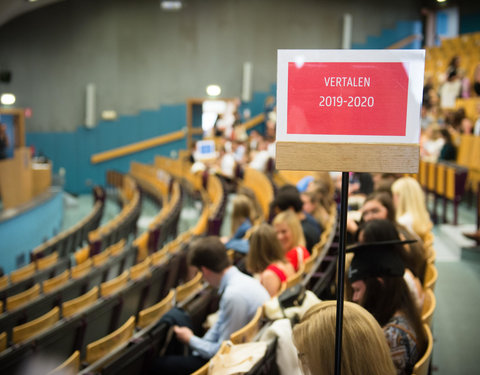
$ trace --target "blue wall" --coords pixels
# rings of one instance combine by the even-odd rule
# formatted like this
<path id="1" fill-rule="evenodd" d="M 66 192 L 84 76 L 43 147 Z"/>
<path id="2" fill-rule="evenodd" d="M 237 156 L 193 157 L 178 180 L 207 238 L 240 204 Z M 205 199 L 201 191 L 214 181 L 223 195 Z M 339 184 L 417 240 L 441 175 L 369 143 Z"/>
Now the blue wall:
<path id="1" fill-rule="evenodd" d="M 53 162 L 53 172 L 58 173 L 59 168 L 65 168 L 66 174 L 64 189 L 73 194 L 81 194 L 89 192 L 92 184 L 105 185 L 106 171 L 113 169 L 125 173 L 129 171 L 131 161 L 135 161 L 152 164 L 156 155 L 170 156 L 171 151 L 186 149 L 186 138 L 160 146 L 98 164 L 90 164 L 90 158 L 94 154 L 166 134 L 180 130 L 186 127 L 186 104 L 164 106 L 155 111 L 143 111 L 137 115 L 123 116 L 112 122 L 100 122 L 95 128 L 91 129 L 80 127 L 74 132 L 38 133 L 27 133 L 26 140 L 28 146 L 34 146 L 37 154 L 44 155 Z M 255 93 L 251 102 L 242 104 L 242 108 L 249 108 L 253 116 L 263 112 L 265 99 L 270 93 Z"/>
<path id="2" fill-rule="evenodd" d="M 37 154 L 42 154 L 52 160 L 54 174 L 62 167 L 66 169 L 66 177 L 65 190 L 74 194 L 88 193 L 91 184 L 105 184 L 105 172 L 111 168 L 123 172 L 128 172 L 132 160 L 147 163 L 153 163 L 155 155 L 169 155 L 171 151 L 186 148 L 186 141 L 182 140 L 146 150 L 141 152 L 98 164 L 90 164 L 90 158 L 94 154 L 177 131 L 185 127 L 186 106 L 182 104 L 163 107 L 156 111 L 144 111 L 137 115 L 123 116 L 112 122 L 100 122 L 95 128 L 91 129 L 80 127 L 74 132 L 52 133 L 27 133 L 27 145 L 35 147 Z"/>
<path id="3" fill-rule="evenodd" d="M 52 237 L 60 231 L 63 215 L 63 192 L 54 193 L 53 197 L 33 208 L 10 219 L 0 222 L 0 264 L 3 268 L 4 272 L 8 273 L 17 268 L 30 262 L 30 252 L 47 239 Z M 24 263 L 17 263 L 16 258 L 23 255 Z"/>
<path id="4" fill-rule="evenodd" d="M 415 34 L 418 35 L 422 35 L 422 25 L 421 21 L 401 21 L 396 24 L 395 29 L 387 29 L 382 31 L 381 35 L 377 36 L 368 36 L 365 43 L 352 44 L 352 49 L 384 49 L 403 39 Z M 417 40 L 401 48 L 405 49 L 417 49 L 421 48 L 422 40 Z"/>
<path id="5" fill-rule="evenodd" d="M 480 31 L 480 13 L 475 13 L 477 14 L 465 15 L 461 16 L 460 19 L 460 34 L 466 33 L 470 33 Z"/>

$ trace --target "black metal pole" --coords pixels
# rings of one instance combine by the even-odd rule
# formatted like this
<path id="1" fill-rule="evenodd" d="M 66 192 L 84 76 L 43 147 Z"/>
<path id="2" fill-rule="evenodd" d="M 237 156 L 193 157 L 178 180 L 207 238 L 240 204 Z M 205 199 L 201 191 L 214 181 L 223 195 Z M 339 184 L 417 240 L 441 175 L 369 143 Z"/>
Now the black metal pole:
<path id="1" fill-rule="evenodd" d="M 340 209 L 340 233 L 339 244 L 338 261 L 337 300 L 336 323 L 335 357 L 335 375 L 341 375 L 341 359 L 342 337 L 343 320 L 344 294 L 345 257 L 346 229 L 346 223 L 348 207 L 348 198 L 349 176 L 349 172 L 342 172 L 341 200 Z"/>

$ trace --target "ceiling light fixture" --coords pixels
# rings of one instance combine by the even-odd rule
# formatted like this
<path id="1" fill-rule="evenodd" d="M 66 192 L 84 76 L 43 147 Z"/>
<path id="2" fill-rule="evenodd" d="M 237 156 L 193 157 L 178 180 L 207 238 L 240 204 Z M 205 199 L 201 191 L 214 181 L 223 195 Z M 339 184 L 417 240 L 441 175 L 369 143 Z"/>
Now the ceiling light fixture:
<path id="1" fill-rule="evenodd" d="M 178 0 L 162 0 L 160 3 L 162 10 L 169 11 L 177 11 L 181 9 L 182 9 L 183 6 L 182 1 Z"/>
<path id="2" fill-rule="evenodd" d="M 15 95 L 10 93 L 5 93 L 1 95 L 0 99 L 0 103 L 4 105 L 11 105 L 15 103 L 16 99 Z"/>
<path id="3" fill-rule="evenodd" d="M 215 97 L 221 94 L 221 90 L 220 86 L 216 85 L 208 85 L 206 89 L 206 93 L 210 96 Z"/>

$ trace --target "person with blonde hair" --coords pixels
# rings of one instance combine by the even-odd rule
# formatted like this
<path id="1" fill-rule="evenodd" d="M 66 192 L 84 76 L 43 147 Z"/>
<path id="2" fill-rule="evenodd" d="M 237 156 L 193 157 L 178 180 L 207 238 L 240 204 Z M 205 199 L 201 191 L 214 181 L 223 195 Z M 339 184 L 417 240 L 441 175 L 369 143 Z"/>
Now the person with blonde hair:
<path id="1" fill-rule="evenodd" d="M 287 210 L 276 215 L 273 221 L 273 225 L 278 239 L 285 253 L 285 255 L 297 272 L 303 262 L 311 255 L 305 247 L 305 239 L 300 221 L 294 211 Z"/>
<path id="2" fill-rule="evenodd" d="M 280 290 L 283 282 L 285 282 L 289 276 L 293 275 L 295 271 L 292 264 L 286 259 L 284 250 L 277 238 L 276 233 L 273 227 L 267 223 L 263 223 L 254 228 L 249 240 L 250 248 L 246 260 L 246 265 L 247 269 L 250 273 L 258 275 L 259 280 L 271 296 L 275 296 Z"/>
<path id="3" fill-rule="evenodd" d="M 396 374 L 387 343 L 381 327 L 372 315 L 362 307 L 354 303 L 345 301 L 344 308 L 342 346 L 341 375 L 392 375 Z M 304 374 L 326 374 L 330 375 L 334 373 L 335 345 L 336 317 L 336 301 L 324 301 L 310 308 L 303 317 L 300 323 L 293 328 L 293 341 L 298 351 L 298 355 Z"/>
<path id="4" fill-rule="evenodd" d="M 412 232 L 417 234 L 423 241 L 426 235 L 430 232 L 433 226 L 425 202 L 425 195 L 419 183 L 413 177 L 402 177 L 395 181 L 392 185 L 393 198 L 396 211 L 396 218 L 398 223 L 404 226 Z"/>

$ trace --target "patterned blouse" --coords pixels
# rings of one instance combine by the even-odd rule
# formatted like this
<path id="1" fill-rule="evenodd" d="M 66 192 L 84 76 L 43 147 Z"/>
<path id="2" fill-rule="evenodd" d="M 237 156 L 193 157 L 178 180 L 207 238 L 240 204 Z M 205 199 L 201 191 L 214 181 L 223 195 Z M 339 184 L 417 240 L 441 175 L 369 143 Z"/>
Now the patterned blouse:
<path id="1" fill-rule="evenodd" d="M 383 328 L 390 350 L 393 362 L 396 368 L 398 375 L 411 375 L 414 366 L 418 359 L 418 355 L 415 331 L 404 316 L 396 314 L 390 320 Z"/>

